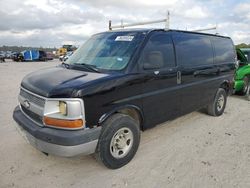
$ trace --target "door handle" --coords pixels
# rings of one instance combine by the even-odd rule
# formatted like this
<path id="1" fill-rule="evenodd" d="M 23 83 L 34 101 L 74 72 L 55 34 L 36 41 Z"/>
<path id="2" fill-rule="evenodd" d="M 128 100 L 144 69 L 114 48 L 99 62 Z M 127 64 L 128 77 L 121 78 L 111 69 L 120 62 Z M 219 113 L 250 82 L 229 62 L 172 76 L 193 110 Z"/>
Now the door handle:
<path id="1" fill-rule="evenodd" d="M 181 71 L 177 71 L 177 84 L 181 84 L 182 81 L 181 76 Z"/>

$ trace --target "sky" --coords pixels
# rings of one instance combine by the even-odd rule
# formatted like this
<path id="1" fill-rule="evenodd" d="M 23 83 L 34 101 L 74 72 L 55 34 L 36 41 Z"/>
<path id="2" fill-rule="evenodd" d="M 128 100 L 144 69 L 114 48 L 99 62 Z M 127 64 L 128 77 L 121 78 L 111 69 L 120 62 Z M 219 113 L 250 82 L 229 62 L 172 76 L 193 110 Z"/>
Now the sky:
<path id="1" fill-rule="evenodd" d="M 0 0 L 0 46 L 5 45 L 10 45 L 42 47 L 59 47 L 64 44 L 80 45 L 93 34 L 108 30 L 108 21 L 111 20 L 114 25 L 120 24 L 121 20 L 125 23 L 131 23 L 155 20 L 166 18 L 167 11 L 170 12 L 170 29 L 191 30 L 212 27 L 218 25 L 217 31 L 208 31 L 211 33 L 217 33 L 231 37 L 235 44 L 244 43 L 250 44 L 250 0 L 170 0 Z M 160 24 L 148 25 L 149 28 L 164 28 L 164 23 Z"/>

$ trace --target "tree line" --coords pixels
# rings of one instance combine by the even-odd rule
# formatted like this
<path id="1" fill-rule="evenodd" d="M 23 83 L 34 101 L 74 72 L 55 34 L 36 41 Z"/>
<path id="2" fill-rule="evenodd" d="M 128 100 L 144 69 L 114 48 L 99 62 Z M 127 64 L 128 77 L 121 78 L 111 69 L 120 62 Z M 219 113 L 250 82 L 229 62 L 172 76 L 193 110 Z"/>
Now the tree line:
<path id="1" fill-rule="evenodd" d="M 236 45 L 236 48 L 250 48 L 250 44 L 241 43 L 241 44 Z"/>

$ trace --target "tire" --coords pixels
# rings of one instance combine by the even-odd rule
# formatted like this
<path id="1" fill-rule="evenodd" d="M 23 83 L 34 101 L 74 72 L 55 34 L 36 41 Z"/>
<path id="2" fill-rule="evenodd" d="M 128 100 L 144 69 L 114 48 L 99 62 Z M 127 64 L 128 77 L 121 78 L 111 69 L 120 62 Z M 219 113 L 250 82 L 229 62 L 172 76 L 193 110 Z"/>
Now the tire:
<path id="1" fill-rule="evenodd" d="M 240 92 L 241 95 L 246 95 L 248 90 L 249 84 L 249 80 L 248 76 L 245 76 L 243 79 L 243 87 L 241 91 Z"/>
<path id="2" fill-rule="evenodd" d="M 95 154 L 96 159 L 100 162 L 104 164 L 107 168 L 114 169 L 120 168 L 130 162 L 136 153 L 140 142 L 140 131 L 139 126 L 134 119 L 129 116 L 123 114 L 117 113 L 112 116 L 104 122 L 101 135 L 100 135 Z"/>
<path id="3" fill-rule="evenodd" d="M 219 116 L 223 114 L 226 106 L 227 100 L 227 94 L 225 90 L 226 89 L 220 88 L 219 88 L 216 93 L 216 94 L 212 103 L 208 105 L 207 109 L 207 113 L 212 116 Z"/>

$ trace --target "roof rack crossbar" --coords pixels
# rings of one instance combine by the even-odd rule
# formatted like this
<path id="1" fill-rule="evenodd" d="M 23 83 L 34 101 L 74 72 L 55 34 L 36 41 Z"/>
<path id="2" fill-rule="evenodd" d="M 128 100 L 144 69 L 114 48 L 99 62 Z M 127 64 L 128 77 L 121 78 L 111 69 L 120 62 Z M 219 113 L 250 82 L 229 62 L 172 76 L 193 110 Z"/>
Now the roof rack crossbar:
<path id="1" fill-rule="evenodd" d="M 191 31 L 196 32 L 200 32 L 212 30 L 216 30 L 216 34 L 217 32 L 217 24 L 216 26 L 208 28 L 200 29 L 195 30 L 191 30 Z"/>
<path id="2" fill-rule="evenodd" d="M 126 27 L 130 27 L 144 25 L 159 23 L 161 23 L 165 22 L 165 30 L 168 30 L 169 28 L 169 22 L 170 14 L 171 13 L 167 12 L 167 18 L 163 19 L 155 20 L 154 21 L 140 22 L 128 24 L 123 24 L 123 20 L 121 20 L 121 24 L 120 25 L 116 25 L 112 26 L 112 22 L 113 21 L 109 20 L 109 30 L 111 31 L 113 29 L 122 28 L 122 29 Z"/>

